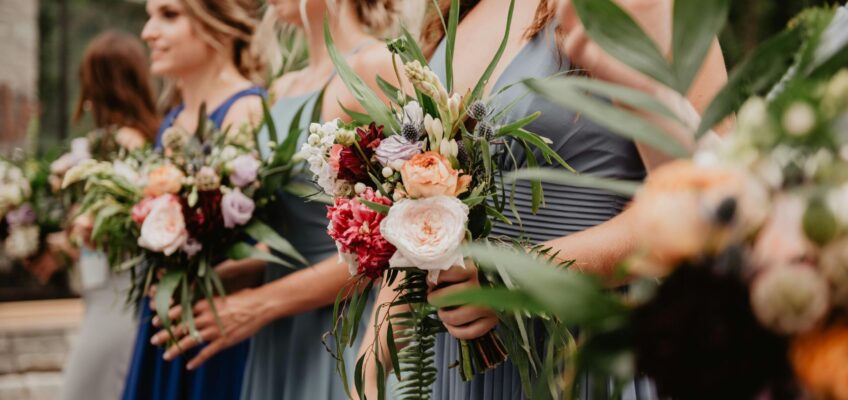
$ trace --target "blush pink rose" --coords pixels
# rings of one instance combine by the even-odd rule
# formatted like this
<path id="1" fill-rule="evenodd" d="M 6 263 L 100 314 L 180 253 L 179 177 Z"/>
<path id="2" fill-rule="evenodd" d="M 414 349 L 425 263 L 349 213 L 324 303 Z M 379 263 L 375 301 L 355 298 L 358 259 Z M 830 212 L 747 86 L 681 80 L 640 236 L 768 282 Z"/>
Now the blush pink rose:
<path id="1" fill-rule="evenodd" d="M 169 257 L 186 243 L 188 236 L 179 198 L 169 193 L 156 198 L 151 205 L 150 211 L 142 224 L 138 242 L 139 246 L 154 252 L 160 252 Z"/>
<path id="2" fill-rule="evenodd" d="M 141 201 L 133 206 L 131 213 L 131 217 L 133 221 L 140 225 L 143 223 L 147 216 L 150 212 L 155 199 L 156 198 L 150 197 L 146 197 Z"/>

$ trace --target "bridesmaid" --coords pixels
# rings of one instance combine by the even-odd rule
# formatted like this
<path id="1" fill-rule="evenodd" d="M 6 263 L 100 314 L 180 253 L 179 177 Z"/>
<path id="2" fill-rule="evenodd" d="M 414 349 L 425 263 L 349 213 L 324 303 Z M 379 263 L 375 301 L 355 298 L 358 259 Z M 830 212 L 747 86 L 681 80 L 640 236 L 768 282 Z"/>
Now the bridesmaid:
<path id="1" fill-rule="evenodd" d="M 610 276 L 615 264 L 631 250 L 633 232 L 627 231 L 626 213 L 619 215 L 630 199 L 602 191 L 552 184 L 545 184 L 545 207 L 535 214 L 531 212 L 531 189 L 528 181 L 516 185 L 515 201 L 521 221 L 506 213 L 512 224 L 495 224 L 492 234 L 527 239 L 553 247 L 566 257 L 576 259 L 578 267 L 587 272 Z M 496 108 L 502 108 L 518 98 L 518 103 L 506 115 L 506 123 L 537 111 L 543 114 L 526 128 L 550 139 L 552 148 L 570 165 L 581 173 L 624 180 L 642 180 L 649 171 L 641 155 L 642 147 L 533 94 L 521 98 L 526 89 L 519 86 L 512 86 L 494 99 Z M 485 93 L 494 93 L 511 84 L 530 78 L 543 78 L 580 67 L 590 57 L 570 60 L 566 51 L 580 50 L 586 42 L 570 42 L 566 49 L 559 44 L 572 33 L 565 31 L 555 18 L 557 11 L 553 0 L 522 0 L 515 2 L 515 11 L 505 52 L 486 88 Z M 448 331 L 436 340 L 436 357 L 437 379 L 432 393 L 434 399 L 525 399 L 517 369 L 510 361 L 467 382 L 462 381 L 455 370 L 446 367 L 458 358 L 458 339 L 474 339 L 497 327 L 497 317 L 489 310 L 470 305 L 437 311 Z M 490 39 L 502 36 L 509 0 L 474 0 L 461 3 L 461 16 L 454 53 L 454 90 L 461 93 L 472 88 L 497 50 L 500 41 Z M 701 72 L 690 97 L 696 108 L 702 111 L 727 78 L 717 46 L 711 53 L 708 67 Z M 444 79 L 445 35 L 437 13 L 424 26 L 422 38 L 425 51 L 432 55 L 430 63 L 436 73 Z M 430 295 L 435 297 L 447 292 L 479 285 L 476 269 L 455 267 L 441 275 Z M 637 382 L 628 388 L 624 398 L 650 398 L 653 394 L 649 384 Z M 599 78 L 608 79 L 624 73 L 623 66 L 601 61 L 590 66 L 607 68 Z M 622 3 L 662 3 L 670 9 L 670 0 L 626 0 Z M 525 167 L 521 147 L 512 147 L 520 167 Z M 442 15 L 446 18 L 450 2 L 443 0 L 440 5 Z M 662 159 L 652 154 L 650 166 L 662 163 Z M 660 91 L 652 86 L 632 85 L 639 89 Z M 384 288 L 379 299 L 390 295 Z M 374 383 L 369 383 L 368 391 L 374 393 Z M 635 11 L 648 12 L 638 6 Z M 670 28 L 654 32 L 670 32 Z"/>
<path id="2" fill-rule="evenodd" d="M 268 265 L 265 274 L 265 284 L 261 287 L 232 294 L 215 301 L 225 333 L 221 333 L 210 317 L 210 309 L 204 300 L 195 307 L 195 319 L 208 346 L 189 362 L 189 367 L 200 365 L 221 350 L 254 335 L 242 395 L 242 399 L 341 399 L 346 397 L 333 357 L 327 351 L 322 341 L 323 334 L 332 328 L 332 306 L 338 293 L 348 284 L 350 277 L 347 266 L 339 263 L 335 244 L 327 235 L 326 205 L 281 191 L 274 212 L 276 219 L 275 227 L 313 266 L 295 271 L 276 265 Z M 309 51 L 308 65 L 302 70 L 284 74 L 271 85 L 271 93 L 276 102 L 271 110 L 279 135 L 285 135 L 297 111 L 305 106 L 297 125 L 302 131 L 307 129 L 320 92 L 326 85 L 321 110 L 322 120 L 347 119 L 342 107 L 362 112 L 361 107 L 337 75 L 326 48 L 323 33 L 324 17 L 328 16 L 332 36 L 340 52 L 346 56 L 348 64 L 380 94 L 375 78 L 378 74 L 390 82 L 395 82 L 389 51 L 374 34 L 392 23 L 396 4 L 391 0 L 338 0 L 331 9 L 324 0 L 271 0 L 279 22 L 303 28 Z M 189 337 L 181 339 L 180 349 L 187 350 L 197 344 Z M 260 147 L 267 157 L 268 135 L 265 131 L 260 137 Z M 312 185 L 306 175 L 294 178 Z M 157 333 L 157 339 L 166 340 L 167 332 Z M 169 353 L 177 354 L 178 348 L 172 348 Z M 353 361 L 356 354 L 349 354 L 348 359 Z M 305 141 L 308 132 L 300 138 Z"/>
<path id="3" fill-rule="evenodd" d="M 77 259 L 85 314 L 64 371 L 61 399 L 75 399 L 110 400 L 119 397 L 123 389 L 132 347 L 133 335 L 137 328 L 137 323 L 131 311 L 123 305 L 122 293 L 131 285 L 129 273 L 111 273 L 105 256 L 88 248 L 77 249 L 71 245 L 65 232 L 50 235 L 48 242 L 52 253 L 63 253 Z M 131 35 L 110 30 L 99 35 L 86 47 L 80 67 L 81 92 L 74 119 L 77 124 L 87 114 L 91 115 L 96 128 L 106 130 L 115 135 L 116 142 L 123 148 L 132 149 L 154 140 L 159 118 L 156 108 L 152 79 L 147 68 L 147 60 L 143 46 L 139 40 Z M 83 224 L 74 224 L 74 228 L 89 232 Z"/>
<path id="4" fill-rule="evenodd" d="M 254 82 L 261 81 L 263 62 L 255 54 L 252 44 L 256 23 L 257 6 L 250 0 L 147 0 L 149 18 L 141 34 L 151 50 L 151 72 L 167 79 L 172 87 L 171 99 L 178 103 L 166 117 L 159 129 L 159 136 L 167 127 L 178 126 L 191 132 L 195 130 L 201 106 L 204 102 L 210 111 L 208 117 L 218 128 L 239 127 L 245 124 L 256 124 L 261 118 L 261 101 L 266 92 Z M 242 386 L 242 375 L 248 351 L 248 342 L 244 341 L 217 356 L 201 368 L 186 371 L 183 357 L 164 357 L 164 350 L 151 345 L 151 337 L 155 332 L 151 324 L 152 312 L 147 301 L 142 304 L 141 320 L 123 398 L 127 400 L 234 399 L 238 397 Z M 219 273 L 225 275 L 221 268 L 248 268 L 251 262 L 243 262 L 237 265 L 225 263 L 218 267 Z"/>

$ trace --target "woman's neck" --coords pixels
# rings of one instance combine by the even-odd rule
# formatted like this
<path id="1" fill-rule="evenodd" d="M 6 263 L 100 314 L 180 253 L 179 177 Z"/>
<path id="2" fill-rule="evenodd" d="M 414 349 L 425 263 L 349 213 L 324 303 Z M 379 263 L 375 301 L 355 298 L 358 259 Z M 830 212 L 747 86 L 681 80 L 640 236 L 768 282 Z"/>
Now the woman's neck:
<path id="1" fill-rule="evenodd" d="M 343 54 L 347 54 L 361 44 L 372 37 L 364 29 L 349 1 L 340 1 L 338 9 L 330 11 L 329 19 L 330 33 L 337 49 Z M 317 16 L 310 20 L 306 32 L 309 49 L 309 57 L 308 68 L 315 69 L 332 68 L 332 62 L 327 51 L 324 35 L 324 16 Z"/>
<path id="2" fill-rule="evenodd" d="M 203 64 L 198 68 L 179 78 L 177 83 L 184 103 L 185 109 L 193 112 L 200 109 L 201 104 L 206 103 L 208 113 L 212 111 L 208 107 L 215 107 L 235 90 L 249 85 L 250 81 L 243 77 L 233 64 L 222 57 L 216 57 L 208 62 Z"/>

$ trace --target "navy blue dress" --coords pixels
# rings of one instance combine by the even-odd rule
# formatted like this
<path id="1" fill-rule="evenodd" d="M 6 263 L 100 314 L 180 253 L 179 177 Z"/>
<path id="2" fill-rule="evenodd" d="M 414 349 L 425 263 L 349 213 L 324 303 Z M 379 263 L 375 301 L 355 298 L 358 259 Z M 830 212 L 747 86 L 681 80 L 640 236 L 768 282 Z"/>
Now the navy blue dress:
<path id="1" fill-rule="evenodd" d="M 128 400 L 221 400 L 238 399 L 241 393 L 243 377 L 250 342 L 246 340 L 230 348 L 220 352 L 193 371 L 186 370 L 185 364 L 201 350 L 196 348 L 170 362 L 163 360 L 164 349 L 150 344 L 150 339 L 158 330 L 152 326 L 151 321 L 155 314 L 149 307 L 148 301 L 142 301 L 140 322 L 128 375 L 122 398 Z M 209 114 L 209 118 L 219 129 L 231 106 L 239 99 L 246 96 L 265 96 L 265 91 L 258 87 L 251 87 L 234 94 Z M 157 139 L 157 147 L 160 147 L 161 133 L 173 124 L 177 116 L 185 107 L 181 104 L 173 109 L 166 117 L 160 127 Z"/>

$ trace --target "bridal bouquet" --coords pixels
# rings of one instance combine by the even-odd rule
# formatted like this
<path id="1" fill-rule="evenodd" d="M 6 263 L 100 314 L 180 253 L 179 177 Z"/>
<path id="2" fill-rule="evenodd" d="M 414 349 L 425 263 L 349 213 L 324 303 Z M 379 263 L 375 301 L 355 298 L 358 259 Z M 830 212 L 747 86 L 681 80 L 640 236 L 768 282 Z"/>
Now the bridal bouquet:
<path id="1" fill-rule="evenodd" d="M 463 243 L 487 240 L 493 221 L 506 220 L 502 214 L 509 195 L 497 181 L 502 171 L 493 162 L 492 149 L 511 141 L 522 144 L 531 165 L 539 165 L 535 158 L 538 153 L 547 161 L 566 165 L 541 137 L 522 128 L 539 116 L 535 114 L 506 125 L 498 125 L 497 110 L 481 99 L 482 89 L 492 66 L 474 91 L 463 95 L 451 92 L 427 65 L 414 41 L 408 36 L 389 43 L 390 50 L 403 61 L 402 72 L 415 89 L 410 97 L 381 79 L 387 97 L 398 100 L 388 107 L 347 66 L 325 30 L 329 51 L 343 80 L 360 99 L 368 114 L 350 113 L 355 122 L 346 125 L 338 120 L 310 126 L 309 135 L 299 154 L 307 162 L 316 182 L 334 201 L 328 208 L 328 233 L 336 242 L 340 256 L 348 265 L 357 282 L 368 281 L 364 294 L 354 293 L 349 301 L 344 300 L 347 290 L 339 295 L 337 304 L 336 349 L 353 344 L 371 283 L 385 277 L 386 284 L 395 285 L 395 300 L 377 307 L 407 306 L 409 311 L 391 315 L 377 325 L 389 324 L 390 356 L 401 385 L 398 393 L 405 398 L 428 398 L 435 375 L 432 369 L 435 334 L 444 329 L 436 314 L 436 309 L 427 303 L 428 283 L 435 284 L 440 272 L 456 266 L 465 267 L 467 262 L 462 250 Z M 496 366 L 506 358 L 505 346 L 494 331 L 478 339 L 460 342 L 459 375 L 465 380 Z M 359 360 L 356 384 L 361 393 L 361 366 L 376 349 Z M 541 183 L 534 182 L 534 206 L 541 203 Z M 391 326 L 404 326 L 403 332 L 395 339 Z M 339 370 L 345 378 L 344 363 L 340 359 Z M 398 352 L 394 347 L 394 342 L 405 346 Z M 377 361 L 377 367 L 382 377 L 382 365 Z"/>
<path id="2" fill-rule="evenodd" d="M 47 182 L 47 169 L 45 164 L 34 159 L 23 160 L 22 166 L 0 158 L 0 238 L 4 255 L 15 260 L 25 260 L 37 255 L 44 248 L 46 235 L 61 230 L 61 222 L 63 215 L 61 204 L 52 196 L 52 192 Z"/>
<path id="3" fill-rule="evenodd" d="M 209 299 L 217 292 L 223 294 L 223 285 L 213 269 L 215 265 L 227 259 L 255 258 L 291 267 L 296 263 L 306 264 L 305 260 L 277 233 L 260 221 L 261 210 L 258 206 L 269 202 L 268 194 L 274 191 L 264 183 L 271 176 L 270 169 L 280 169 L 282 161 L 276 154 L 265 161 L 259 160 L 254 130 L 246 127 L 222 131 L 215 129 L 202 117 L 194 134 L 177 127 L 169 128 L 162 133 L 162 152 L 142 151 L 109 162 L 88 160 L 67 172 L 64 178 L 63 188 L 84 180 L 86 189 L 81 212 L 93 214 L 95 222 L 90 239 L 109 255 L 112 266 L 118 268 L 132 268 L 145 274 L 143 280 L 138 280 L 130 295 L 139 301 L 154 281 L 159 281 L 155 297 L 156 311 L 169 330 L 172 323 L 166 314 L 175 296 L 187 311 L 199 296 Z M 284 255 L 284 259 L 256 249 L 253 241 L 264 243 Z M 189 312 L 182 317 L 195 334 Z"/>

